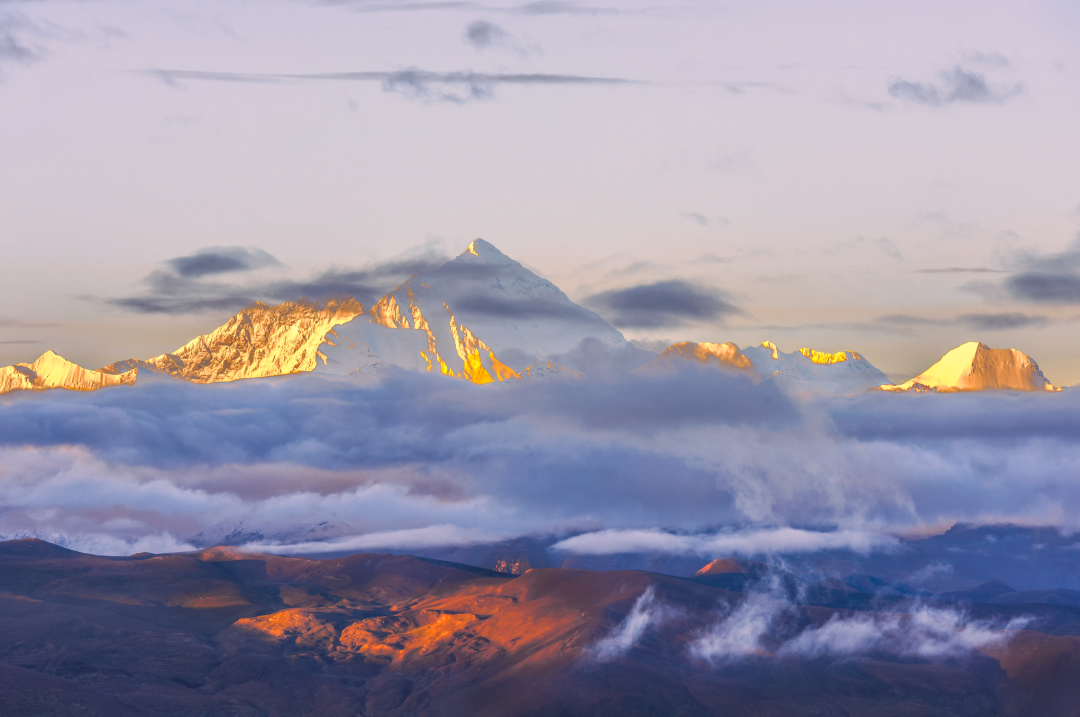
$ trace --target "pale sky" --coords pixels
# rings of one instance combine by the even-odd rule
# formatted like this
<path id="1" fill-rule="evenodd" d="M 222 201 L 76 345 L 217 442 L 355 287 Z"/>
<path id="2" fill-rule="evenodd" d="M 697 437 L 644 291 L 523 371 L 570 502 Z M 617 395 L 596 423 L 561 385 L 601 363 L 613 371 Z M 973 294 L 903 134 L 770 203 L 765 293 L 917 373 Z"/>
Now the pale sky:
<path id="1" fill-rule="evenodd" d="M 0 1 L 0 365 L 33 359 L 48 347 L 87 367 L 169 351 L 224 322 L 232 310 L 143 314 L 106 301 L 148 294 L 144 278 L 166 261 L 209 247 L 256 247 L 280 262 L 228 281 L 301 281 L 332 268 L 356 268 L 429 249 L 456 254 L 479 235 L 580 300 L 602 293 L 678 280 L 739 309 L 657 326 L 618 326 L 629 338 L 779 344 L 782 349 L 857 350 L 891 376 L 910 378 L 959 343 L 974 340 L 1029 352 L 1058 385 L 1080 382 L 1080 243 L 1080 42 L 1080 5 L 1074 2 L 858 2 L 514 3 L 94 1 Z"/>

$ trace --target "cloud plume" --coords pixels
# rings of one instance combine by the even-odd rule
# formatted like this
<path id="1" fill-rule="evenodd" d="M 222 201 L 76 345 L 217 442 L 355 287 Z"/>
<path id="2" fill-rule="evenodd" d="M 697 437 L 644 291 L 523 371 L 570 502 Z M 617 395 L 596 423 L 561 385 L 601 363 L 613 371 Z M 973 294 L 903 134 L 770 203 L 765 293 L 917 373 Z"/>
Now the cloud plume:
<path id="1" fill-rule="evenodd" d="M 588 653 L 598 661 L 608 661 L 625 655 L 638 643 L 650 625 L 659 624 L 664 618 L 664 609 L 656 600 L 655 589 L 651 584 L 635 601 L 629 614 L 612 632 L 589 648 Z"/>

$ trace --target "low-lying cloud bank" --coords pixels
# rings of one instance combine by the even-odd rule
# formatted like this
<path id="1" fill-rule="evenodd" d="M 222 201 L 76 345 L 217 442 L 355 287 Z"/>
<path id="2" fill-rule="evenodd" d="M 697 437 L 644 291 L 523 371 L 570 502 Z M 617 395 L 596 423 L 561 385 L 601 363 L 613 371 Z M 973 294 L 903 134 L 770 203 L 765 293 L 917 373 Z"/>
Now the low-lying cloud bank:
<path id="1" fill-rule="evenodd" d="M 602 530 L 575 536 L 556 543 L 551 549 L 580 554 L 605 555 L 640 552 L 652 552 L 678 554 L 759 556 L 763 555 L 814 552 L 825 550 L 848 550 L 860 554 L 897 549 L 899 542 L 895 537 L 857 530 L 813 531 L 787 527 L 781 528 L 710 534 L 681 535 L 655 530 Z"/>
<path id="2" fill-rule="evenodd" d="M 890 533 L 924 525 L 1006 522 L 1079 528 L 1080 486 L 1071 478 L 1080 472 L 1080 394 L 865 395 L 854 399 L 795 402 L 769 381 L 757 386 L 742 377 L 695 372 L 670 376 L 618 375 L 608 379 L 474 386 L 434 376 L 389 372 L 380 383 L 361 385 L 306 375 L 205 386 L 160 379 L 92 394 L 52 393 L 6 397 L 0 408 L 0 535 L 106 536 L 118 540 L 109 550 L 129 550 L 151 535 L 183 545 L 202 531 L 296 553 L 335 550 L 417 549 L 443 542 L 466 544 L 533 534 L 572 535 L 558 545 L 564 552 L 602 554 L 642 550 L 711 557 L 842 549 L 864 553 L 891 549 Z"/>

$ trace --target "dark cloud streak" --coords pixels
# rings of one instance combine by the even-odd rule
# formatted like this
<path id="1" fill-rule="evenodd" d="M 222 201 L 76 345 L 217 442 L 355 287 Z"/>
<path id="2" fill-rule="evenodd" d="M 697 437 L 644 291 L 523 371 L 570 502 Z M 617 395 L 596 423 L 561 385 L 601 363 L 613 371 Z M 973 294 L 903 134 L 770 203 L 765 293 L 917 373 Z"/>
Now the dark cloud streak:
<path id="1" fill-rule="evenodd" d="M 173 268 L 177 275 L 184 278 L 196 278 L 213 274 L 249 271 L 266 267 L 282 265 L 277 259 L 265 251 L 255 248 L 233 247 L 209 247 L 198 251 L 190 255 L 167 260 L 166 264 Z"/>
<path id="2" fill-rule="evenodd" d="M 86 297 L 126 311 L 148 314 L 178 315 L 240 310 L 257 300 L 292 301 L 304 298 L 318 301 L 349 296 L 369 307 L 396 285 L 414 274 L 433 270 L 446 263 L 447 257 L 430 248 L 418 256 L 373 264 L 363 268 L 334 267 L 305 280 L 278 280 L 237 284 L 203 282 L 203 277 L 227 273 L 245 273 L 268 267 L 280 266 L 280 262 L 269 254 L 257 248 L 213 247 L 163 262 L 168 269 L 152 271 L 142 280 L 148 291 L 139 295 L 101 299 Z"/>
<path id="3" fill-rule="evenodd" d="M 721 321 L 731 316 L 744 315 L 743 310 L 723 298 L 716 292 L 679 280 L 671 280 L 598 293 L 587 298 L 583 303 L 594 308 L 602 314 L 607 313 L 613 325 L 640 328 L 653 328 L 696 321 Z"/>

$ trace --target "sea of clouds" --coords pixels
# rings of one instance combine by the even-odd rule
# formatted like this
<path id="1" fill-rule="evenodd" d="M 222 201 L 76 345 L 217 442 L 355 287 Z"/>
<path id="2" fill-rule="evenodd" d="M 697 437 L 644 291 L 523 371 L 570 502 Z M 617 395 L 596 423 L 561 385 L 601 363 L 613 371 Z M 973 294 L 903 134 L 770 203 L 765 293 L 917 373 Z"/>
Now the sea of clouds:
<path id="1" fill-rule="evenodd" d="M 307 374 L 203 386 L 150 376 L 139 385 L 90 393 L 52 392 L 7 395 L 0 406 L 0 536 L 41 536 L 85 551 L 111 554 L 185 549 L 199 531 L 240 522 L 265 534 L 260 546 L 295 553 L 481 543 L 533 534 L 561 535 L 560 551 L 599 554 L 639 551 L 750 555 L 845 548 L 861 552 L 888 551 L 896 544 L 892 534 L 958 522 L 1007 522 L 1075 529 L 1080 511 L 1080 394 L 867 394 L 850 399 L 791 399 L 770 381 L 756 386 L 739 376 L 692 371 L 667 377 L 625 374 L 603 379 L 542 381 L 478 386 L 434 376 L 388 370 L 382 381 L 365 385 Z M 331 533 L 290 532 L 287 541 L 275 529 L 321 522 L 332 524 Z"/>

